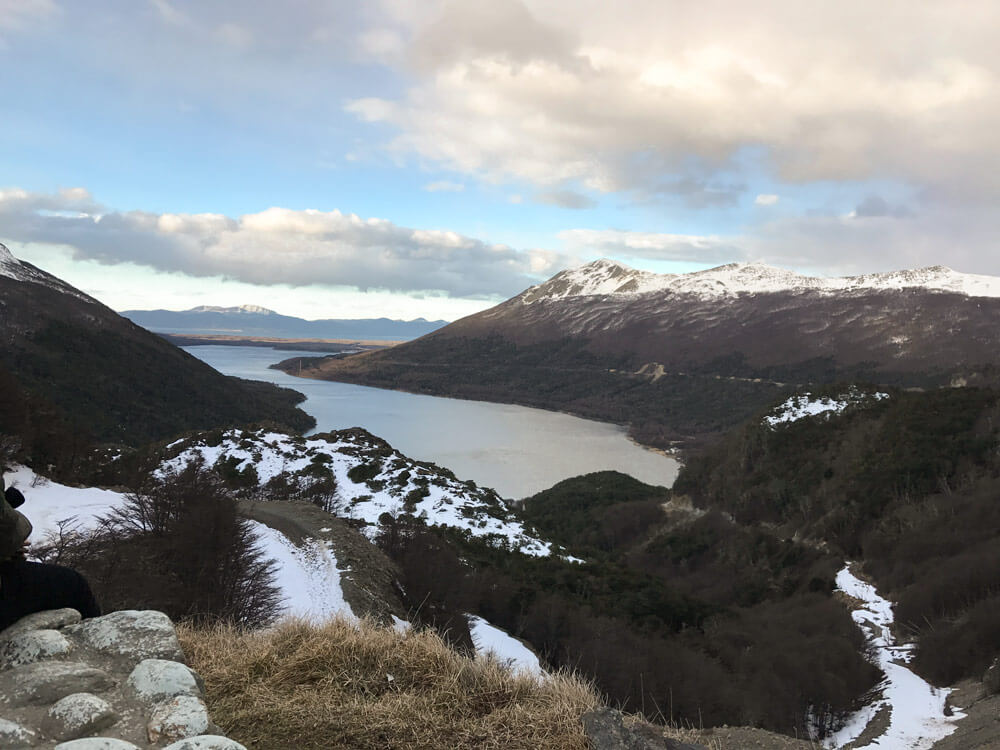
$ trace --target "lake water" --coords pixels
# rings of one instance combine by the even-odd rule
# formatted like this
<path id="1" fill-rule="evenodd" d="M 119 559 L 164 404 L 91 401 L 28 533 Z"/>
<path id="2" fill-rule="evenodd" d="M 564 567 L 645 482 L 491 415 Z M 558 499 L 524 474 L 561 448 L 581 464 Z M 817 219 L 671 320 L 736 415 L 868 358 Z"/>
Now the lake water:
<path id="1" fill-rule="evenodd" d="M 266 381 L 298 390 L 308 397 L 301 407 L 317 420 L 317 432 L 359 426 L 384 439 L 405 455 L 450 468 L 458 478 L 493 488 L 506 498 L 522 498 L 549 487 L 564 478 L 612 468 L 651 484 L 670 486 L 676 476 L 679 464 L 673 459 L 638 446 L 628 439 L 623 428 L 559 413 L 519 406 L 427 396 L 328 381 L 297 378 L 267 366 L 292 356 L 316 356 L 315 352 L 280 351 L 267 348 L 226 346 L 197 346 L 184 349 L 224 374 Z"/>

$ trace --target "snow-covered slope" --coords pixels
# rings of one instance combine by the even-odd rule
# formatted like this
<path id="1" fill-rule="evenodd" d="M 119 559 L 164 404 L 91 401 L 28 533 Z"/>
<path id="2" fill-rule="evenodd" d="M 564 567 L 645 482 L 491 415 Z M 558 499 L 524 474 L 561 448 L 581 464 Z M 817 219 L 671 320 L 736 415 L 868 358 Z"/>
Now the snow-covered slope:
<path id="1" fill-rule="evenodd" d="M 895 290 L 916 288 L 930 291 L 958 293 L 978 297 L 1000 297 L 1000 277 L 960 273 L 942 266 L 850 277 L 830 278 L 812 277 L 758 263 L 733 263 L 702 271 L 684 274 L 658 274 L 634 269 L 615 261 L 602 259 L 580 267 L 561 272 L 548 281 L 525 292 L 520 298 L 524 303 L 589 296 L 612 295 L 634 296 L 656 292 L 668 292 L 708 298 L 795 291 L 809 291 L 827 294 L 854 292 Z"/>
<path id="2" fill-rule="evenodd" d="M 408 458 L 366 431 L 356 428 L 303 438 L 275 432 L 228 430 L 217 440 L 202 435 L 171 444 L 172 458 L 164 462 L 162 470 L 177 470 L 197 459 L 232 476 L 243 475 L 247 484 L 261 487 L 292 486 L 297 494 L 316 489 L 321 493 L 314 498 L 336 515 L 365 522 L 364 532 L 372 539 L 380 532 L 380 517 L 409 514 L 431 526 L 450 527 L 494 545 L 541 557 L 552 553 L 552 545 L 532 536 L 514 516 L 494 490 L 458 480 L 446 469 Z"/>
<path id="3" fill-rule="evenodd" d="M 96 304 L 96 300 L 82 293 L 69 285 L 50 275 L 43 272 L 31 265 L 18 260 L 5 245 L 0 244 L 0 277 L 5 277 L 16 281 L 43 285 L 59 292 L 71 295 L 81 300 Z"/>
<path id="4" fill-rule="evenodd" d="M 351 619 L 355 616 L 344 598 L 340 582 L 341 578 L 335 555 L 328 542 L 309 538 L 297 545 L 279 532 L 258 522 L 251 522 L 266 557 L 276 560 L 276 584 L 281 594 L 283 615 L 322 619 L 336 613 Z M 122 493 L 104 489 L 71 487 L 40 477 L 27 467 L 19 466 L 4 475 L 6 486 L 17 486 L 28 499 L 22 509 L 33 524 L 32 543 L 43 542 L 47 536 L 59 534 L 60 529 L 84 531 L 95 528 L 99 518 L 125 503 L 125 497 Z"/>

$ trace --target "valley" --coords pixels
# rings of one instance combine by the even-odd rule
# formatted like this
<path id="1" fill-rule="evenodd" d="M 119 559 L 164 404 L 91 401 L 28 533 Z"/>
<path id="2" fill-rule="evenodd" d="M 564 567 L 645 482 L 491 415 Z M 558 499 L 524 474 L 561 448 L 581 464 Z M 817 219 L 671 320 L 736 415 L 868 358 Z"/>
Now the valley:
<path id="1" fill-rule="evenodd" d="M 560 348 L 541 341 L 521 349 L 494 335 L 473 342 L 445 329 L 408 345 L 315 363 L 301 350 L 279 370 L 266 366 L 282 355 L 263 347 L 197 346 L 190 351 L 243 387 L 289 394 L 304 412 L 298 430 L 274 421 L 211 419 L 211 424 L 167 432 L 157 440 L 110 441 L 97 451 L 38 453 L 60 436 L 27 431 L 41 412 L 28 400 L 0 443 L 8 477 L 33 498 L 39 557 L 77 566 L 94 582 L 106 607 L 152 607 L 193 623 L 222 620 L 259 628 L 285 615 L 371 617 L 388 627 L 436 630 L 459 652 L 473 654 L 491 648 L 547 671 L 579 669 L 609 701 L 641 716 L 675 726 L 742 726 L 767 748 L 789 743 L 769 731 L 843 748 L 859 742 L 925 748 L 964 726 L 960 712 L 943 713 L 946 686 L 978 681 L 996 658 L 996 493 L 1000 395 L 988 386 L 991 364 L 973 367 L 957 359 L 950 370 L 915 370 L 904 382 L 826 382 L 823 371 L 776 365 L 748 370 L 744 353 L 711 367 L 650 359 L 635 367 L 601 369 L 597 355 L 572 337 Z M 684 446 L 684 464 L 628 442 L 622 427 L 524 407 L 388 391 L 298 376 L 297 370 L 375 361 L 392 372 L 438 371 L 445 380 L 485 394 L 481 384 L 516 375 L 526 351 L 536 364 L 520 370 L 526 392 L 546 405 L 597 403 L 638 436 L 637 416 L 654 392 L 703 425 L 690 433 L 661 431 Z M 874 657 L 880 638 L 901 654 L 937 702 L 921 711 L 882 674 L 900 671 L 886 658 Z M 881 635 L 859 629 L 843 596 L 862 589 L 843 572 L 849 559 L 854 574 L 877 585 Z M 979 385 L 933 388 L 930 377 L 956 378 L 961 371 Z M 68 424 L 97 408 L 95 395 L 78 410 L 66 400 Z M 219 588 L 232 575 L 242 576 L 247 588 Z M 443 341 L 440 362 L 420 358 Z M 51 473 L 38 471 L 40 455 L 50 455 Z M 134 411 L 137 391 L 116 406 Z M 453 356 L 464 348 L 478 353 L 479 360 Z M 935 734 L 918 728 L 935 715 Z M 85 350 L 72 348 L 61 355 L 79 359 Z M 658 409 L 657 421 L 680 412 Z M 617 383 L 610 397 L 600 384 Z"/>

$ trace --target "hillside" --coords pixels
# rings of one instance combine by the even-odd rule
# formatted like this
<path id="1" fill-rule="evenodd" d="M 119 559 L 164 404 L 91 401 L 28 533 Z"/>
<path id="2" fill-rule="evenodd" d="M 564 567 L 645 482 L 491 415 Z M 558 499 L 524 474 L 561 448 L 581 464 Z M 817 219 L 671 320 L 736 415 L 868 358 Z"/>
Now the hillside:
<path id="1" fill-rule="evenodd" d="M 257 338 L 354 340 L 408 340 L 427 334 L 447 324 L 445 320 L 429 321 L 422 318 L 411 320 L 395 320 L 386 318 L 368 319 L 332 319 L 310 320 L 280 314 L 260 306 L 244 305 L 235 307 L 202 306 L 183 311 L 157 310 L 129 310 L 121 312 L 122 316 L 147 329 L 155 332 L 192 335 L 222 335 Z"/>
<path id="2" fill-rule="evenodd" d="M 136 445 L 187 430 L 270 420 L 300 431 L 312 425 L 314 420 L 295 406 L 304 398 L 297 392 L 265 384 L 223 376 L 204 363 L 127 320 L 90 297 L 41 270 L 14 258 L 5 247 L 0 246 L 0 384 L 0 415 L 4 432 L 21 435 L 27 445 L 37 445 L 39 459 L 55 459 L 58 449 L 71 453 L 88 440 Z"/>
<path id="3" fill-rule="evenodd" d="M 941 267 L 842 279 L 816 279 L 765 266 L 735 264 L 692 274 L 659 276 L 607 261 L 600 261 L 562 273 L 508 301 L 391 350 L 303 363 L 301 375 L 439 395 L 526 404 L 629 425 L 632 436 L 649 445 L 668 448 L 676 440 L 690 445 L 742 422 L 762 407 L 806 384 L 858 380 L 915 387 L 994 381 L 1000 349 L 998 279 L 960 274 Z M 299 359 L 283 367 L 299 373 Z"/>
<path id="4" fill-rule="evenodd" d="M 995 544 L 1000 521 L 1000 462 L 997 448 L 1000 443 L 1000 393 L 990 389 L 962 388 L 916 393 L 893 390 L 885 398 L 830 399 L 843 405 L 808 416 L 784 409 L 773 414 L 781 419 L 750 422 L 702 454 L 691 458 L 676 480 L 673 491 L 701 510 L 728 514 L 743 528 L 771 529 L 779 536 L 799 539 L 863 563 L 863 569 L 895 604 L 896 628 L 905 639 L 917 639 L 913 668 L 937 685 L 948 685 L 964 678 L 980 679 L 998 653 L 996 635 L 1000 627 L 1000 557 Z"/>

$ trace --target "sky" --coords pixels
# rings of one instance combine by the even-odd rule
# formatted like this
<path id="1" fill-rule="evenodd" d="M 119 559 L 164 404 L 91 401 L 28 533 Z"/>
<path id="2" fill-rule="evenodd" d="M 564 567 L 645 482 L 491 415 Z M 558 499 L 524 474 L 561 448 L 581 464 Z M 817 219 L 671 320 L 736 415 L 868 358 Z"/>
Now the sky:
<path id="1" fill-rule="evenodd" d="M 255 304 L 309 319 L 371 317 L 453 319 L 487 308 L 564 269 L 603 257 L 657 272 L 688 272 L 731 262 L 763 262 L 818 276 L 839 276 L 942 264 L 963 272 L 1000 275 L 1000 137 L 1000 6 L 992 0 L 771 1 L 701 0 L 287 0 L 279 4 L 204 0 L 0 0 L 0 240 L 19 257 L 52 272 L 117 310 Z"/>

